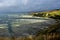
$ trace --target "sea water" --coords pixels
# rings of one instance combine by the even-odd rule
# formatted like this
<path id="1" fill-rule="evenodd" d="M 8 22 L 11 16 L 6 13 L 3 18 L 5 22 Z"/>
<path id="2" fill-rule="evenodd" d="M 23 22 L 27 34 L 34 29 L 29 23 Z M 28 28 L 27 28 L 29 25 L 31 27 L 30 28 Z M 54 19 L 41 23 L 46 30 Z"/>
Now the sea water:
<path id="1" fill-rule="evenodd" d="M 55 20 L 50 18 L 46 18 L 40 17 L 41 18 L 33 17 L 28 17 L 30 16 L 23 17 L 20 15 L 27 15 L 25 14 L 1 14 L 0 19 L 0 36 L 8 36 L 12 33 L 15 35 L 13 36 L 17 36 L 28 35 L 32 35 L 36 34 L 36 32 L 45 28 L 48 28 L 48 26 L 53 25 L 51 23 L 55 24 L 53 23 L 57 22 Z"/>

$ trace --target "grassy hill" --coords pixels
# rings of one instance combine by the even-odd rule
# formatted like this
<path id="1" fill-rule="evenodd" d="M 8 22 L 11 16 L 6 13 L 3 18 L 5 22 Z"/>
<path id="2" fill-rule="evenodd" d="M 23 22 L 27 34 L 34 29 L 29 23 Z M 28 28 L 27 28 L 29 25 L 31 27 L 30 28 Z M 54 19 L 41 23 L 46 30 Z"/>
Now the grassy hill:
<path id="1" fill-rule="evenodd" d="M 34 16 L 39 17 L 55 17 L 56 15 L 60 16 L 60 10 L 58 9 L 54 10 L 48 11 L 39 12 L 35 12 L 31 14 Z"/>

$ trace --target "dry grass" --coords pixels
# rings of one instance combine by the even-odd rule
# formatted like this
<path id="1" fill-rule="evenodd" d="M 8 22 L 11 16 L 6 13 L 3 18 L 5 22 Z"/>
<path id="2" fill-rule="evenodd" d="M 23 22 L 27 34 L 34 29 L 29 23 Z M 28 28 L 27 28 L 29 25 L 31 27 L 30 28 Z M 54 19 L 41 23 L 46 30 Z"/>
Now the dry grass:
<path id="1" fill-rule="evenodd" d="M 60 34 L 50 33 L 52 34 L 40 35 L 35 38 L 35 40 L 60 40 Z"/>
<path id="2" fill-rule="evenodd" d="M 52 33 L 54 34 L 50 33 L 52 34 L 41 35 L 33 37 L 35 38 L 24 37 L 20 37 L 14 38 L 4 37 L 0 37 L 0 40 L 60 40 L 60 34 L 58 34 Z"/>

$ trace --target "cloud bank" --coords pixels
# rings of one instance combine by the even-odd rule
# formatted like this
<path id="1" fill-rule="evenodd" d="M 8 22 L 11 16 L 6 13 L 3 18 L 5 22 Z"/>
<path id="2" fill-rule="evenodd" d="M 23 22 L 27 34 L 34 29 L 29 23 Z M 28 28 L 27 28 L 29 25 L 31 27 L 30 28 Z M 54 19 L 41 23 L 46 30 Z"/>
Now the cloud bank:
<path id="1" fill-rule="evenodd" d="M 34 11 L 38 11 L 41 10 L 39 11 L 44 10 L 55 9 L 59 8 L 60 10 L 60 0 L 0 0 L 0 12 L 6 12 L 4 11 L 9 12 L 23 12 Z"/>

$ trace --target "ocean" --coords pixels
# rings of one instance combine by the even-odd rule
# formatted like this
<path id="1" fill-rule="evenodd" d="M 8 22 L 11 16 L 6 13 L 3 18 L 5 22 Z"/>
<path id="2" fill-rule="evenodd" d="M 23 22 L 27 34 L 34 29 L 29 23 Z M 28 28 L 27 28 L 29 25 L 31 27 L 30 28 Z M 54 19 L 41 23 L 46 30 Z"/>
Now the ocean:
<path id="1" fill-rule="evenodd" d="M 0 36 L 11 36 L 12 33 L 14 36 L 22 36 L 31 35 L 35 35 L 39 30 L 43 30 L 44 28 L 48 28 L 48 27 L 56 22 L 55 20 L 50 18 L 46 18 L 40 17 L 41 18 L 37 17 L 32 17 L 31 15 L 23 14 L 16 14 L 18 13 L 14 14 L 10 13 L 12 14 L 1 14 L 0 17 Z"/>

